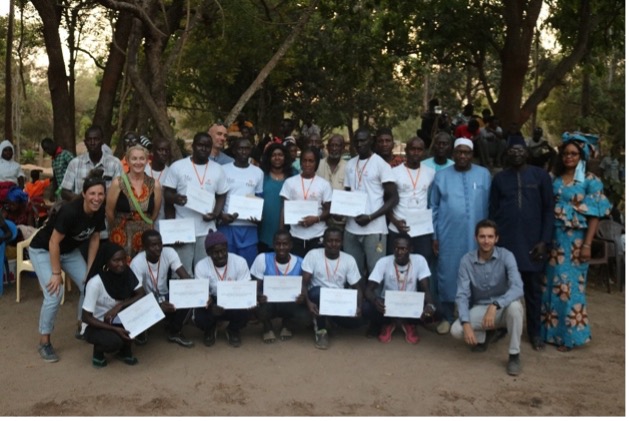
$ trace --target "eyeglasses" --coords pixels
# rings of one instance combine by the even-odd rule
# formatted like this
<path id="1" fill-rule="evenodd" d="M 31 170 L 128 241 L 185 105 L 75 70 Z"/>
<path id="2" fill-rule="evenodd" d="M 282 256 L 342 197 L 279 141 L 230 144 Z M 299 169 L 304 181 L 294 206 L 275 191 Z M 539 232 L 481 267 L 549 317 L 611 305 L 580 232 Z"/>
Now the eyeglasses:
<path id="1" fill-rule="evenodd" d="M 564 157 L 576 157 L 580 155 L 578 152 L 563 152 L 562 155 Z"/>

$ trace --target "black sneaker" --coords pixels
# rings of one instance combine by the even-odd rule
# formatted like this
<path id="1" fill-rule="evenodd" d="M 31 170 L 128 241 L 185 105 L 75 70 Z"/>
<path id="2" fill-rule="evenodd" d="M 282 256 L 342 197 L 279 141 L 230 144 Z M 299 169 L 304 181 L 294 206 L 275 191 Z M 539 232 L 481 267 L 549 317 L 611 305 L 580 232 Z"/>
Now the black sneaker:
<path id="1" fill-rule="evenodd" d="M 214 327 L 209 330 L 205 332 L 203 342 L 205 346 L 209 347 L 214 345 L 216 341 L 216 328 Z"/>
<path id="2" fill-rule="evenodd" d="M 482 343 L 478 343 L 474 346 L 471 349 L 471 351 L 476 353 L 485 352 L 488 348 L 488 340 L 486 340 L 486 341 Z"/>
<path id="3" fill-rule="evenodd" d="M 59 361 L 59 358 L 55 352 L 50 342 L 48 343 L 39 345 L 38 351 L 43 360 L 46 362 L 54 363 Z"/>
<path id="4" fill-rule="evenodd" d="M 184 347 L 189 348 L 194 346 L 194 342 L 188 339 L 180 332 L 176 333 L 173 333 L 168 336 L 168 341 L 176 343 Z"/>
<path id="5" fill-rule="evenodd" d="M 134 339 L 135 344 L 141 346 L 146 345 L 148 341 L 148 333 L 149 332 L 145 331 L 136 336 Z"/>
<path id="6" fill-rule="evenodd" d="M 236 330 L 232 330 L 226 329 L 226 334 L 229 345 L 236 348 L 241 346 L 241 341 L 240 332 Z"/>
<path id="7" fill-rule="evenodd" d="M 512 376 L 517 376 L 520 374 L 521 370 L 521 363 L 519 358 L 519 354 L 511 355 L 510 353 L 507 368 L 507 373 Z"/>

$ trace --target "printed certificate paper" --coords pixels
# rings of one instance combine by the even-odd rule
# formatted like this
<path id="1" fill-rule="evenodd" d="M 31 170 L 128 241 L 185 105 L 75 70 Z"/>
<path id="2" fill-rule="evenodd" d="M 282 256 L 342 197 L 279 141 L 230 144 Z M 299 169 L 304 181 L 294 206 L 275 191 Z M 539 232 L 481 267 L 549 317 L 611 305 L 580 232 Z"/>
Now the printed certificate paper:
<path id="1" fill-rule="evenodd" d="M 284 203 L 284 223 L 290 225 L 296 225 L 306 216 L 319 216 L 319 204 L 317 201 L 307 200 L 286 200 Z"/>
<path id="2" fill-rule="evenodd" d="M 301 293 L 302 283 L 302 276 L 265 276 L 263 284 L 263 293 L 267 298 L 267 302 L 294 302 Z"/>
<path id="3" fill-rule="evenodd" d="M 133 338 L 164 318 L 165 316 L 153 294 L 148 294 L 120 312 L 118 316 L 124 327 L 129 333 L 130 338 Z"/>
<path id="4" fill-rule="evenodd" d="M 187 185 L 186 196 L 186 202 L 185 207 L 202 214 L 205 214 L 213 212 L 215 203 L 215 195 L 197 186 L 192 183 Z"/>
<path id="5" fill-rule="evenodd" d="M 414 209 L 405 215 L 405 219 L 406 223 L 410 228 L 408 233 L 411 238 L 427 234 L 433 234 L 432 209 Z"/>
<path id="6" fill-rule="evenodd" d="M 185 243 L 193 243 L 196 241 L 194 220 L 191 218 L 184 218 L 182 219 L 167 219 L 159 220 L 159 231 L 161 235 L 163 244 L 174 244 L 178 242 Z"/>
<path id="7" fill-rule="evenodd" d="M 353 317 L 356 315 L 357 305 L 357 290 L 352 289 L 320 288 L 320 295 L 319 314 L 323 315 Z"/>
<path id="8" fill-rule="evenodd" d="M 424 292 L 400 291 L 395 291 L 387 290 L 385 293 L 385 316 L 388 317 L 411 318 L 419 319 L 423 313 L 424 301 Z"/>
<path id="9" fill-rule="evenodd" d="M 248 220 L 253 217 L 254 219 L 261 220 L 262 218 L 263 203 L 264 203 L 263 199 L 255 197 L 237 196 L 230 196 L 229 199 L 228 213 L 231 214 L 238 213 L 238 220 Z"/>
<path id="10" fill-rule="evenodd" d="M 355 191 L 353 192 L 335 189 L 333 192 L 330 213 L 334 215 L 340 215 L 352 217 L 355 217 L 364 213 L 365 215 L 367 202 L 367 193 Z"/>
<path id="11" fill-rule="evenodd" d="M 169 302 L 174 305 L 176 309 L 205 307 L 209 296 L 209 279 L 177 279 L 169 281 Z"/>
<path id="12" fill-rule="evenodd" d="M 256 306 L 257 302 L 257 282 L 253 281 L 219 281 L 217 284 L 217 305 L 226 309 L 248 309 Z"/>

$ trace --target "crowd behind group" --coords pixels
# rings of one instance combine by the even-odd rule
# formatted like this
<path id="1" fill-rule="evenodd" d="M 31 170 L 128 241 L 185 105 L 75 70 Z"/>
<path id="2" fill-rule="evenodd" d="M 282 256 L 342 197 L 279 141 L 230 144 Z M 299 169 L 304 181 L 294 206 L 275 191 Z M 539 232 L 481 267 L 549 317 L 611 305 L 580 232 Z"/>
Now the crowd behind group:
<path id="1" fill-rule="evenodd" d="M 191 155 L 172 162 L 170 142 L 127 133 L 123 138 L 125 154 L 121 162 L 103 142 L 102 129 L 93 125 L 84 133 L 87 152 L 75 158 L 48 138 L 41 145 L 52 158 L 52 188 L 59 201 L 27 249 L 44 294 L 39 323 L 39 353 L 46 362 L 59 361 L 50 339 L 63 290 L 62 271 L 80 287 L 76 337 L 93 344 L 92 365 L 105 367 L 108 352 L 130 365 L 137 363 L 131 344 L 146 345 L 148 331 L 132 339 L 116 315 L 147 294 L 153 294 L 164 313 L 168 340 L 188 348 L 195 343 L 181 332 L 188 323 L 201 329 L 205 346 L 215 345 L 218 323 L 227 323 L 225 331 L 230 346 L 241 346 L 240 332 L 252 318 L 261 322 L 263 343 L 271 344 L 277 339 L 273 321 L 280 318 L 279 340 L 289 340 L 297 328 L 313 327 L 316 348 L 328 349 L 330 327 L 366 328 L 366 334 L 386 344 L 399 327 L 410 345 L 419 342 L 417 326 L 435 323 L 437 332 L 463 339 L 476 352 L 483 352 L 492 342 L 509 335 L 508 374 L 520 374 L 520 337 L 525 325 L 530 345 L 539 352 L 549 343 L 566 352 L 591 340 L 585 292 L 592 241 L 600 218 L 608 216 L 611 207 L 599 178 L 586 171 L 586 163 L 596 150 L 598 137 L 577 132 L 565 134 L 557 151 L 548 145 L 542 161 L 535 148 L 542 144 L 540 128 L 528 142 L 514 127 L 504 134 L 493 116 L 477 117 L 469 106 L 447 126 L 434 100 L 417 135 L 406 142 L 404 158 L 393 154 L 394 139 L 390 128 L 356 129 L 350 141 L 356 156 L 345 160 L 348 144 L 340 133 L 329 136 L 324 149 L 319 128 L 308 118 L 296 138 L 293 120 L 283 119 L 278 135 L 256 142 L 254 125 L 242 116 L 229 128 L 217 123 L 193 137 Z M 169 302 L 170 279 L 210 279 L 207 305 L 193 309 L 178 309 Z M 217 285 L 224 281 L 252 281 L 258 281 L 257 306 L 247 309 L 225 309 L 217 305 Z M 330 317 L 319 314 L 321 288 L 356 289 L 357 311 L 353 317 Z M 401 319 L 386 316 L 386 291 L 421 291 L 425 294 L 421 318 Z M 302 292 L 293 303 L 269 302 L 263 292 L 265 276 L 302 276 Z M 164 246 L 158 227 L 161 219 L 193 219 L 196 241 Z M 333 190 L 360 192 L 368 196 L 364 213 L 351 217 L 331 213 Z M 230 209 L 230 198 L 240 196 L 264 198 L 261 219 L 242 219 Z M 188 185 L 197 186 L 215 196 L 213 211 L 203 214 L 186 207 Z M 316 201 L 316 212 L 291 225 L 283 222 L 287 201 Z M 8 171 L 7 161 L 16 175 L 14 184 L 23 184 L 23 175 L 5 151 L 13 148 L 3 143 L 0 175 Z M 8 222 L 2 222 L 3 231 L 10 237 Z"/>

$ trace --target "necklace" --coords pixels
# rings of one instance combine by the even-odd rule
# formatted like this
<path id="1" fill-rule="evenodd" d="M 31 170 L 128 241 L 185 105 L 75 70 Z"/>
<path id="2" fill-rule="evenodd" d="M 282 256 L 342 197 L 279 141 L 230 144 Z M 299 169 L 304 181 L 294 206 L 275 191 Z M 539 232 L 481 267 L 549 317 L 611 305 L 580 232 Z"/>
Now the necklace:
<path id="1" fill-rule="evenodd" d="M 332 283 L 331 277 L 330 276 L 330 272 L 328 264 L 328 260 L 324 253 L 324 259 L 326 268 L 326 272 L 328 280 L 328 282 Z M 336 274 L 337 270 L 338 270 L 341 259 L 341 256 L 339 255 L 334 271 L 332 274 L 333 278 Z"/>
<path id="2" fill-rule="evenodd" d="M 314 181 L 315 177 L 316 176 L 313 176 L 310 182 L 309 186 L 307 190 L 305 190 L 304 181 L 304 180 L 303 176 L 300 176 L 301 178 L 302 193 L 303 193 L 304 200 L 306 200 L 308 199 L 308 195 Z"/>
<path id="3" fill-rule="evenodd" d="M 158 293 L 158 282 L 160 269 L 161 261 L 161 255 L 160 258 L 157 263 L 157 274 L 156 276 L 154 275 L 150 265 L 150 262 L 146 258 L 147 265 L 151 279 L 154 289 L 155 292 Z"/>
<path id="4" fill-rule="evenodd" d="M 283 274 L 283 276 L 286 276 L 289 270 L 291 258 L 290 254 L 289 256 L 289 259 L 286 265 L 286 268 Z M 276 259 L 274 259 L 276 274 L 276 275 L 280 276 L 281 274 L 281 272 L 279 268 L 278 263 Z"/>
<path id="5" fill-rule="evenodd" d="M 227 263 L 224 270 L 223 269 L 223 274 L 221 275 L 215 265 L 214 268 L 217 275 L 218 276 L 220 281 L 224 281 L 226 277 L 227 273 L 228 265 L 227 267 Z"/>
<path id="6" fill-rule="evenodd" d="M 196 168 L 196 164 L 192 161 L 192 157 L 191 160 L 191 162 L 198 181 L 199 181 L 201 187 L 203 187 L 207 171 L 209 163 L 209 161 L 205 164 L 204 175 L 203 173 L 203 178 L 200 177 L 198 173 Z"/>
<path id="7" fill-rule="evenodd" d="M 408 267 L 407 265 L 408 268 L 405 276 L 404 273 L 405 271 L 400 268 L 398 268 L 398 266 L 394 261 L 394 266 L 396 273 L 396 277 L 399 291 L 406 291 L 406 287 L 411 270 L 412 266 L 412 264 L 409 259 Z"/>

